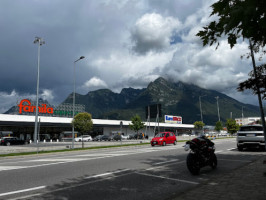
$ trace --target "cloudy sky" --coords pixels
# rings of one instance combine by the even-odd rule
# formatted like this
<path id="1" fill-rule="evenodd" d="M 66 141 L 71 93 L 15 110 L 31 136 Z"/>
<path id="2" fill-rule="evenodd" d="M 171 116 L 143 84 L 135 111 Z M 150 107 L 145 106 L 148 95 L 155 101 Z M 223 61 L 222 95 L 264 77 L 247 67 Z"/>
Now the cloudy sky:
<path id="1" fill-rule="evenodd" d="M 115 92 L 120 92 L 122 88 L 128 87 L 139 88 L 147 87 L 148 83 L 161 76 L 172 80 L 195 84 L 203 88 L 217 90 L 245 103 L 257 104 L 257 98 L 247 93 L 240 93 L 235 91 L 238 83 L 246 79 L 248 72 L 252 70 L 251 61 L 240 57 L 248 52 L 248 47 L 245 41 L 240 40 L 238 45 L 231 49 L 226 41 L 222 41 L 218 50 L 213 47 L 202 47 L 202 42 L 194 35 L 205 25 L 212 20 L 209 16 L 211 11 L 210 6 L 214 1 L 206 0 L 72 0 L 0 0 L 0 22 L 1 26 L 0 49 L 0 113 L 4 112 L 22 98 L 34 98 L 36 94 L 36 88 L 38 45 L 33 43 L 36 36 L 44 38 L 45 44 L 41 46 L 40 61 L 40 93 L 41 97 L 56 105 L 62 102 L 73 90 L 73 75 L 74 61 L 81 56 L 86 56 L 83 60 L 76 62 L 76 91 L 81 94 L 86 94 L 90 91 L 102 88 L 108 88 Z"/>

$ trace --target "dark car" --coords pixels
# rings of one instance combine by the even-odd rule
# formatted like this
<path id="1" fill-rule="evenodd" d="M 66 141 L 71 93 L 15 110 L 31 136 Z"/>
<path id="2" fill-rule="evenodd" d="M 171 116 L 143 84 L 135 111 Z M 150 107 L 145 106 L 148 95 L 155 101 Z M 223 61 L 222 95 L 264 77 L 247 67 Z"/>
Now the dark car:
<path id="1" fill-rule="evenodd" d="M 114 135 L 110 135 L 108 138 L 108 141 L 110 141 L 114 140 Z"/>
<path id="2" fill-rule="evenodd" d="M 109 136 L 105 135 L 101 135 L 103 136 L 100 138 L 100 141 L 108 141 L 109 140 Z"/>
<path id="3" fill-rule="evenodd" d="M 12 145 L 20 145 L 27 144 L 28 142 L 24 140 L 22 140 L 16 137 L 3 137 L 2 139 L 1 137 L 0 144 L 3 145 L 9 146 Z"/>
<path id="4" fill-rule="evenodd" d="M 112 138 L 117 141 L 122 139 L 123 138 L 119 135 L 116 135 Z"/>
<path id="5" fill-rule="evenodd" d="M 135 138 L 133 134 L 130 134 L 128 137 L 129 140 L 135 139 Z"/>
<path id="6" fill-rule="evenodd" d="M 94 140 L 92 141 L 101 141 L 101 137 L 104 135 L 98 135 L 92 139 Z"/>

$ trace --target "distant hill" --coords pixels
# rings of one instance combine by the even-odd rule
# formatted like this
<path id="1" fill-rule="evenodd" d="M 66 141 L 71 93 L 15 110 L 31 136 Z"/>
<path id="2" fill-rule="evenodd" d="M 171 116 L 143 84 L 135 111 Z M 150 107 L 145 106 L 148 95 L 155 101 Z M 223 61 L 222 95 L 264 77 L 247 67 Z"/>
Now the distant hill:
<path id="1" fill-rule="evenodd" d="M 147 88 L 141 89 L 125 88 L 119 93 L 115 93 L 107 89 L 103 89 L 92 91 L 85 95 L 76 94 L 76 104 L 85 104 L 85 110 L 92 114 L 93 118 L 128 120 L 136 114 L 140 115 L 143 121 L 145 121 L 145 107 L 148 105 L 160 103 L 162 106 L 162 111 L 163 115 L 174 115 L 183 117 L 183 123 L 193 123 L 201 120 L 199 105 L 199 96 L 204 96 L 201 99 L 204 124 L 213 125 L 218 121 L 217 104 L 215 97 L 219 96 L 219 104 L 221 120 L 224 122 L 230 117 L 230 113 L 233 112 L 233 118 L 242 117 L 242 107 L 244 107 L 244 113 L 245 117 L 252 116 L 259 116 L 259 107 L 242 103 L 226 95 L 216 91 L 203 89 L 197 86 L 180 82 L 175 83 L 168 81 L 163 78 L 159 78 L 149 84 Z M 73 103 L 73 94 L 70 94 L 63 103 Z"/>

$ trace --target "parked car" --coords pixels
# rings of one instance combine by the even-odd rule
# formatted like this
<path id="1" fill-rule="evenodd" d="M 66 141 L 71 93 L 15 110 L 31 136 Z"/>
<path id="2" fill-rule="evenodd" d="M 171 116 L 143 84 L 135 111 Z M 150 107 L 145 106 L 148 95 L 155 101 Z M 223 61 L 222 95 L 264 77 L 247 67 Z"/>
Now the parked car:
<path id="1" fill-rule="evenodd" d="M 133 134 L 130 134 L 128 137 L 129 140 L 135 139 L 135 138 Z"/>
<path id="2" fill-rule="evenodd" d="M 126 140 L 130 137 L 128 136 L 121 135 L 122 140 Z"/>
<path id="3" fill-rule="evenodd" d="M 117 141 L 120 140 L 121 140 L 121 135 L 115 135 L 113 139 Z"/>
<path id="4" fill-rule="evenodd" d="M 108 141 L 109 140 L 109 136 L 105 135 L 101 135 L 103 136 L 100 138 L 100 141 Z"/>
<path id="5" fill-rule="evenodd" d="M 151 146 L 158 145 L 166 146 L 164 145 L 168 144 L 172 144 L 176 145 L 176 137 L 174 133 L 172 132 L 162 132 L 158 134 L 151 140 Z"/>
<path id="6" fill-rule="evenodd" d="M 102 136 L 104 135 L 98 135 L 92 139 L 94 140 L 92 141 L 100 141 Z"/>
<path id="7" fill-rule="evenodd" d="M 19 145 L 28 144 L 28 142 L 24 140 L 22 140 L 16 137 L 2 137 L 0 141 L 0 144 L 3 145 L 9 146 L 12 145 Z"/>
<path id="8" fill-rule="evenodd" d="M 237 143 L 237 147 L 239 151 L 241 151 L 245 148 L 249 148 L 254 147 L 264 148 L 265 144 L 263 129 L 264 128 L 260 125 L 245 125 L 241 126 L 239 131 L 237 133 L 237 139 L 236 137 Z"/>
<path id="9" fill-rule="evenodd" d="M 108 142 L 109 141 L 115 140 L 113 139 L 114 137 L 114 135 L 110 135 L 108 138 Z"/>
<path id="10" fill-rule="evenodd" d="M 89 135 L 83 135 L 83 138 L 82 136 L 75 138 L 75 142 L 81 142 L 82 140 L 85 141 L 92 141 L 92 137 Z"/>

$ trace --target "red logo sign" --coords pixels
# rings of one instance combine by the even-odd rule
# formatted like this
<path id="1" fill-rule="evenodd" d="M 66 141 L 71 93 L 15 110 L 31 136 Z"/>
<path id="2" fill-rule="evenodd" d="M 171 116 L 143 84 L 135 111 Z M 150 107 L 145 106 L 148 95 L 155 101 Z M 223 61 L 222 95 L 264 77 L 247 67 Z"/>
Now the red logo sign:
<path id="1" fill-rule="evenodd" d="M 23 99 L 18 106 L 19 108 L 19 113 L 22 114 L 22 109 L 25 112 L 35 112 L 36 110 L 36 106 L 31 106 L 31 102 L 27 99 Z M 41 108 L 39 105 L 38 108 L 39 113 L 46 113 L 53 114 L 53 108 L 51 107 L 47 107 L 47 105 L 46 104 L 42 104 Z M 29 105 L 23 105 L 23 104 L 25 102 Z"/>

